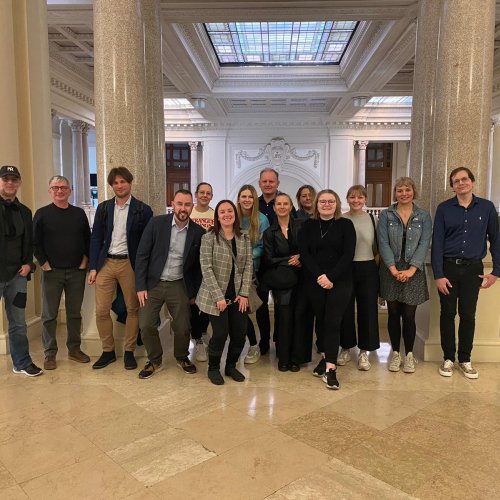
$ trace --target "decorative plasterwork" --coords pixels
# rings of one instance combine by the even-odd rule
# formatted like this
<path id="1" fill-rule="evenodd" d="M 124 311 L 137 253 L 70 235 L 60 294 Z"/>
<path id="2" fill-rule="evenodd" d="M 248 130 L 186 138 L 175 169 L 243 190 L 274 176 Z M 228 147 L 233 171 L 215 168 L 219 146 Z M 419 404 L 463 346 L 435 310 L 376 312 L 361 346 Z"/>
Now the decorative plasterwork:
<path id="1" fill-rule="evenodd" d="M 89 105 L 94 106 L 95 104 L 94 99 L 88 95 L 87 95 L 71 86 L 59 80 L 54 77 L 51 77 L 51 87 L 60 91 L 68 95 L 70 98 L 77 99 Z"/>
<path id="2" fill-rule="evenodd" d="M 299 154 L 295 148 L 286 143 L 285 138 L 272 138 L 271 141 L 258 151 L 256 155 L 252 156 L 247 151 L 241 150 L 236 152 L 235 159 L 236 168 L 242 169 L 242 159 L 250 163 L 254 163 L 264 158 L 268 161 L 270 165 L 278 171 L 282 169 L 286 161 L 291 159 L 305 163 L 312 159 L 312 167 L 317 170 L 319 163 L 320 153 L 316 150 L 309 150 L 303 155 Z"/>
<path id="3" fill-rule="evenodd" d="M 372 130 L 377 129 L 381 130 L 392 129 L 411 129 L 411 122 L 333 122 L 325 124 L 331 129 L 341 129 Z"/>

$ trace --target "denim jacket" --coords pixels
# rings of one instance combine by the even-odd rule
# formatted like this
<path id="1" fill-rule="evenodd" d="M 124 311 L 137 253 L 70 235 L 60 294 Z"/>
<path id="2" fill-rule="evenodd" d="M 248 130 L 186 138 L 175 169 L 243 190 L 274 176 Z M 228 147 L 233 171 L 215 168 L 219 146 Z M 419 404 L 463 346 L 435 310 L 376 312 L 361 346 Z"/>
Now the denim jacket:
<path id="1" fill-rule="evenodd" d="M 406 248 L 404 260 L 410 264 L 422 270 L 424 262 L 430 242 L 432 231 L 432 223 L 430 213 L 413 204 L 413 210 L 407 224 L 406 243 Z M 393 204 L 388 208 L 380 213 L 377 231 L 380 254 L 385 265 L 388 267 L 395 264 L 401 257 L 403 234 L 403 222 L 396 209 L 397 205 Z"/>

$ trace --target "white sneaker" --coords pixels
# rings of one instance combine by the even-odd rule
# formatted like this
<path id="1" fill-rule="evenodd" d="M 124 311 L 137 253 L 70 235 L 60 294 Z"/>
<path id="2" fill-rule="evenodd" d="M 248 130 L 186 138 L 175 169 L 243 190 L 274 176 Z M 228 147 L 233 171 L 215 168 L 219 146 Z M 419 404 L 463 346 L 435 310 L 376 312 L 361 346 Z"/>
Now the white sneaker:
<path id="1" fill-rule="evenodd" d="M 348 362 L 351 360 L 350 352 L 349 349 L 347 349 L 341 348 L 341 351 L 339 355 L 338 354 L 337 363 L 338 365 L 343 366 Z"/>
<path id="2" fill-rule="evenodd" d="M 250 346 L 250 347 L 244 359 L 244 363 L 247 364 L 253 364 L 259 361 L 259 360 L 261 356 L 259 345 L 254 345 L 256 346 Z"/>
<path id="3" fill-rule="evenodd" d="M 393 351 L 389 366 L 389 371 L 393 372 L 397 372 L 400 371 L 401 359 L 400 353 L 396 351 Z"/>
<path id="4" fill-rule="evenodd" d="M 439 374 L 442 376 L 447 377 L 451 377 L 453 374 L 454 362 L 448 359 L 445 359 L 439 368 Z"/>
<path id="5" fill-rule="evenodd" d="M 359 355 L 358 362 L 358 370 L 364 371 L 368 371 L 370 369 L 371 365 L 368 359 L 368 355 L 367 355 L 366 351 L 361 350 Z"/>
<path id="6" fill-rule="evenodd" d="M 202 362 L 206 362 L 208 358 L 207 353 L 207 349 L 202 339 L 201 338 L 196 340 L 195 349 L 195 357 L 196 361 Z"/>
<path id="7" fill-rule="evenodd" d="M 403 368 L 403 372 L 406 373 L 414 373 L 415 371 L 415 365 L 417 361 L 414 357 L 412 352 L 408 352 L 410 353 L 406 354 Z"/>
<path id="8" fill-rule="evenodd" d="M 477 370 L 473 368 L 471 362 L 465 362 L 463 363 L 459 363 L 459 367 L 463 372 L 465 377 L 471 379 L 476 379 L 478 378 L 478 374 Z"/>

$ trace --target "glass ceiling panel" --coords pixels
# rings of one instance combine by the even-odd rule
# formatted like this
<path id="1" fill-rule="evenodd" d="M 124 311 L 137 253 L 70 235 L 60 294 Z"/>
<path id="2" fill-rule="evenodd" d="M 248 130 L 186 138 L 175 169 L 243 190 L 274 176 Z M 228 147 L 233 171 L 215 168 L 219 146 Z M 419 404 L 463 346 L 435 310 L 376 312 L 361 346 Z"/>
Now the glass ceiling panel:
<path id="1" fill-rule="evenodd" d="M 257 22 L 231 23 L 205 23 L 205 28 L 221 65 L 270 65 L 339 64 L 357 26 L 357 21 L 322 21 L 318 22 Z"/>
<path id="2" fill-rule="evenodd" d="M 412 96 L 375 96 L 371 97 L 367 103 L 367 105 L 389 105 L 408 106 L 412 106 Z"/>

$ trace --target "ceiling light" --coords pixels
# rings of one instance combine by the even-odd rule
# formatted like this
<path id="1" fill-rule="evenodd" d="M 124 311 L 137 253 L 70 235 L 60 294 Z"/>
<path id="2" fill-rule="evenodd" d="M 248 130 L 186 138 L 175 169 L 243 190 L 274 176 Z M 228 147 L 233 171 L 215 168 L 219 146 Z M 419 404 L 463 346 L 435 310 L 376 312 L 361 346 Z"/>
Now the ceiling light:
<path id="1" fill-rule="evenodd" d="M 358 108 L 364 107 L 367 103 L 369 99 L 369 97 L 365 96 L 357 96 L 352 99 L 354 108 L 355 107 Z"/>

